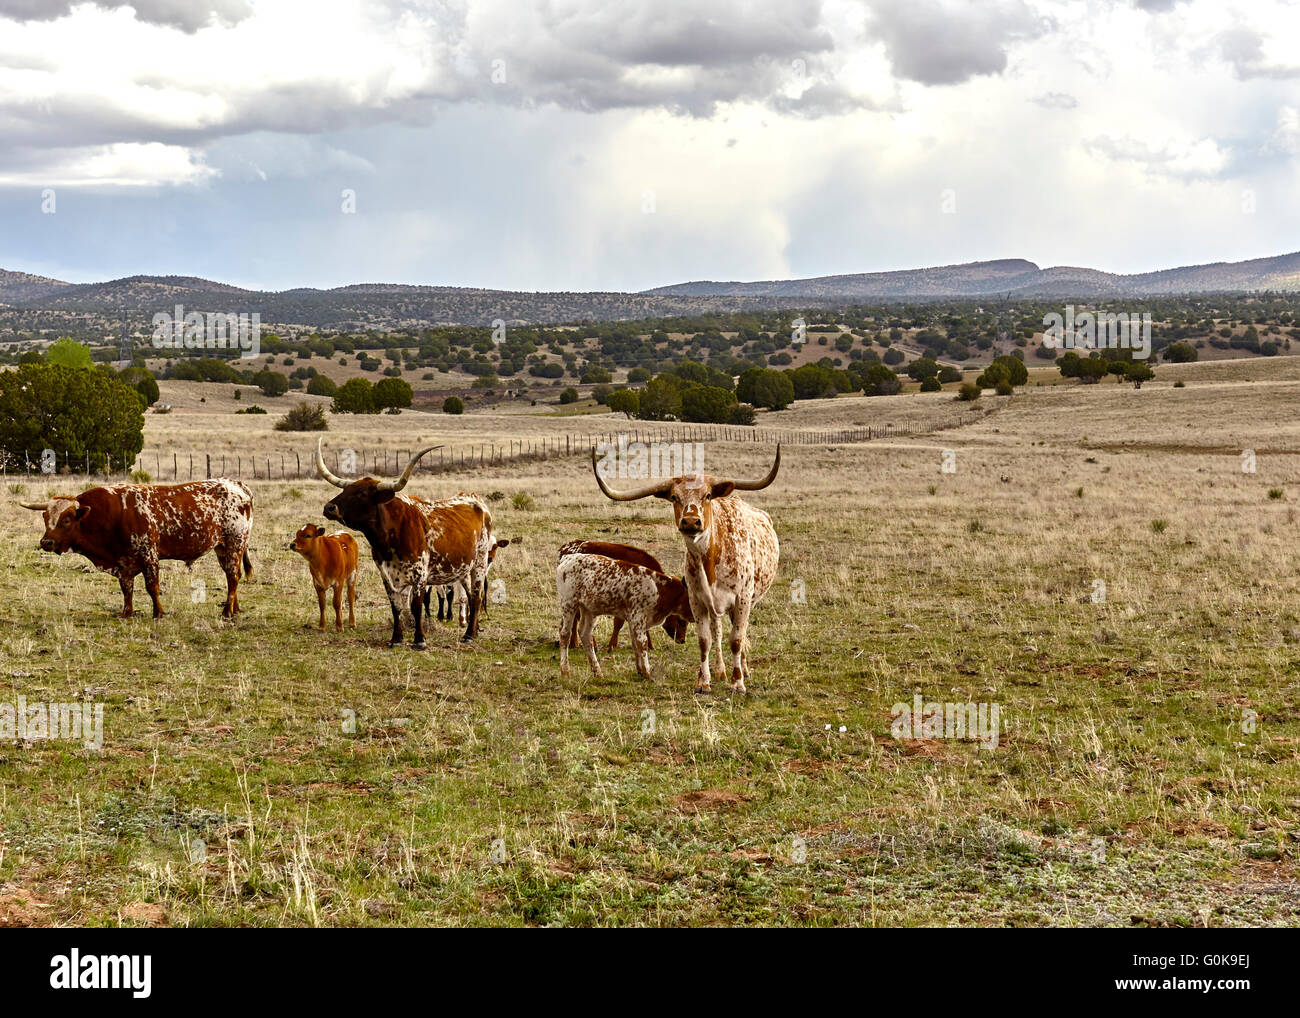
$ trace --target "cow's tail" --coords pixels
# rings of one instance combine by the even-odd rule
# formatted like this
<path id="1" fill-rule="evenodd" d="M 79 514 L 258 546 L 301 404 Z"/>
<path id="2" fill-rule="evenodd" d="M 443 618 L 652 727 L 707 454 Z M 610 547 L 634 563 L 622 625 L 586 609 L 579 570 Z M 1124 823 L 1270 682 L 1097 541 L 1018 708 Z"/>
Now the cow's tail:
<path id="1" fill-rule="evenodd" d="M 243 575 L 243 580 L 251 580 L 254 570 L 253 562 L 249 552 L 246 548 L 242 556 Z"/>

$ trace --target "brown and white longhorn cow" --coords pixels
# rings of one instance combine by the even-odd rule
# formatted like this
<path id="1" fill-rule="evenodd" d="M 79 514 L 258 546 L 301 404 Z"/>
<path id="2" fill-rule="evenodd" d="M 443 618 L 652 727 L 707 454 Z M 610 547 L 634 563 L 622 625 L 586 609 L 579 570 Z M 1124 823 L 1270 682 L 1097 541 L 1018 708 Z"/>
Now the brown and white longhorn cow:
<path id="1" fill-rule="evenodd" d="M 365 477 L 348 482 L 329 471 L 318 440 L 317 468 L 323 478 L 343 491 L 324 506 L 323 516 L 362 533 L 367 539 L 387 593 L 394 621 L 390 647 L 403 643 L 401 612 L 409 606 L 414 622 L 413 649 L 425 649 L 422 613 L 426 609 L 430 585 L 465 583 L 470 593 L 467 626 L 461 640 L 470 641 L 478 631 L 478 610 L 491 540 L 491 515 L 480 499 L 460 497 L 442 501 L 430 501 L 401 493 L 422 456 L 439 446 L 428 447 L 416 452 L 399 478 L 388 480 Z"/>
<path id="2" fill-rule="evenodd" d="M 733 496 L 733 492 L 765 489 L 775 480 L 780 464 L 780 445 L 767 476 L 755 481 L 721 480 L 711 475 L 687 475 L 664 480 L 634 490 L 619 492 L 608 487 L 600 473 L 593 447 L 591 465 L 603 494 L 616 501 L 629 501 L 652 496 L 672 501 L 676 527 L 685 540 L 686 552 L 684 575 L 699 642 L 700 662 L 695 691 L 710 691 L 710 650 L 715 641 L 722 659 L 722 615 L 731 616 L 732 689 L 745 693 L 745 679 L 749 676 L 747 631 L 751 611 L 773 582 L 779 562 L 779 543 L 768 514 Z M 719 680 L 726 678 L 725 668 L 720 669 Z"/>
<path id="3" fill-rule="evenodd" d="M 222 478 L 169 485 L 116 484 L 92 488 L 76 496 L 55 496 L 43 503 L 19 503 L 24 508 L 43 512 L 46 531 L 40 542 L 40 549 L 61 555 L 71 550 L 84 556 L 97 568 L 118 578 L 124 602 L 122 617 L 132 616 L 134 578 L 143 573 L 155 619 L 164 615 L 159 598 L 160 560 L 181 560 L 188 565 L 213 549 L 228 582 L 222 616 L 229 618 L 239 611 L 237 592 L 241 571 L 247 580 L 253 569 L 248 547 L 252 523 L 253 500 L 249 488 L 237 481 Z"/>

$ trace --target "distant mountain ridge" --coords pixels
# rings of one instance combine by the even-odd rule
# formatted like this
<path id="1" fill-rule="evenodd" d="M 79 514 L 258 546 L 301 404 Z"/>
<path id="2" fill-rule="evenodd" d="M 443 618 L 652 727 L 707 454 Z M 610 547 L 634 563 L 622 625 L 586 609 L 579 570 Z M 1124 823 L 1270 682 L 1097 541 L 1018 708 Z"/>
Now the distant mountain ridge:
<path id="1" fill-rule="evenodd" d="M 304 287 L 275 292 L 252 290 L 193 276 L 131 276 L 99 283 L 73 284 L 27 273 L 0 270 L 0 325 L 9 328 L 52 328 L 51 315 L 93 327 L 145 327 L 154 314 L 181 304 L 196 311 L 260 312 L 264 324 L 345 330 L 370 328 L 395 329 L 452 324 L 483 325 L 500 318 L 508 323 L 548 324 L 588 319 L 601 321 L 837 305 L 883 300 L 955 299 L 1006 296 L 1038 299 L 1132 297 L 1263 290 L 1300 291 L 1300 252 L 1237 262 L 1221 262 L 1124 275 L 1084 267 L 1058 266 L 1044 269 L 1025 259 L 1003 259 L 916 269 L 749 282 L 690 281 L 639 292 L 526 292 L 464 287 L 361 283 L 326 289 Z"/>
<path id="2" fill-rule="evenodd" d="M 1300 290 L 1300 252 L 1236 262 L 1221 262 L 1124 275 L 1083 267 L 1060 266 L 1044 269 L 1024 259 L 1003 259 L 917 269 L 814 277 L 801 279 L 742 282 L 693 281 L 646 290 L 645 294 L 659 296 L 726 296 L 812 298 L 850 300 L 976 297 L 997 294 L 1030 297 L 1144 296 L 1258 290 Z"/>
<path id="3" fill-rule="evenodd" d="M 15 301 L 36 298 L 52 293 L 70 285 L 64 282 L 22 272 L 16 272 L 0 269 L 0 301 Z"/>

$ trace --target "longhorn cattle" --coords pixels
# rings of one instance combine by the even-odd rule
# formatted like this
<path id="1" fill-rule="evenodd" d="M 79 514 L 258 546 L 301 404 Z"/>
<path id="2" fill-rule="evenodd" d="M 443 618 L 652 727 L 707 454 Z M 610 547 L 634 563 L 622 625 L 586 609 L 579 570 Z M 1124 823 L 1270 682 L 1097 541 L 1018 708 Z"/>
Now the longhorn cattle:
<path id="1" fill-rule="evenodd" d="M 654 556 L 640 548 L 624 544 L 600 541 L 574 540 L 562 545 L 559 550 L 559 560 L 570 554 L 594 554 L 637 564 L 661 573 L 666 571 Z M 669 616 L 663 623 L 665 631 L 679 644 L 684 643 L 690 615 L 683 616 L 675 615 Z M 613 621 L 613 631 L 607 646 L 608 651 L 617 649 L 618 635 L 626 621 L 617 615 Z M 577 646 L 575 633 L 571 647 Z M 649 649 L 653 649 L 652 639 L 649 643 Z"/>
<path id="2" fill-rule="evenodd" d="M 560 557 L 556 574 L 557 592 L 561 616 L 559 628 L 561 675 L 569 674 L 568 651 L 575 634 L 587 653 L 593 673 L 600 678 L 602 674 L 590 631 L 597 616 L 611 615 L 625 619 L 631 629 L 638 673 L 645 679 L 651 678 L 648 652 L 649 630 L 674 615 L 684 616 L 691 611 L 686 585 L 682 580 L 642 566 L 601 555 L 577 553 Z"/>
<path id="3" fill-rule="evenodd" d="M 414 621 L 413 649 L 425 649 L 422 613 L 426 608 L 431 585 L 465 583 L 470 591 L 468 621 L 462 640 L 469 641 L 477 634 L 479 601 L 491 538 L 491 514 L 477 497 L 461 497 L 440 501 L 429 501 L 402 493 L 422 455 L 440 446 L 431 446 L 416 452 L 399 478 L 384 480 L 366 476 L 349 482 L 333 474 L 325 464 L 321 444 L 318 440 L 317 467 L 323 479 L 343 490 L 322 509 L 325 517 L 361 532 L 367 539 L 390 602 L 393 618 L 390 646 L 398 646 L 403 642 L 402 610 L 409 607 Z"/>
<path id="4" fill-rule="evenodd" d="M 733 492 L 764 489 L 775 480 L 780 464 L 780 445 L 767 476 L 755 481 L 737 481 L 700 474 L 675 477 L 623 492 L 611 490 L 601 475 L 593 447 L 592 463 L 598 486 L 607 497 L 617 501 L 629 501 L 653 496 L 673 502 L 674 522 L 686 545 L 684 576 L 699 640 L 700 662 L 695 691 L 710 691 L 710 644 L 717 642 L 721 659 L 722 615 L 731 616 L 732 689 L 745 693 L 745 679 L 749 675 L 747 630 L 751 611 L 774 581 L 779 559 L 779 543 L 768 514 L 733 496 Z M 720 671 L 719 680 L 725 678 L 725 667 Z"/>
<path id="5" fill-rule="evenodd" d="M 347 589 L 349 628 L 355 628 L 354 609 L 359 558 L 357 542 L 350 534 L 342 533 L 327 535 L 322 527 L 308 524 L 299 529 L 288 549 L 299 553 L 308 563 L 319 606 L 319 630 L 325 631 L 326 593 L 332 589 L 337 632 L 344 630 L 341 610 L 344 585 Z"/>
<path id="6" fill-rule="evenodd" d="M 213 549 L 227 580 L 227 594 L 221 615 L 228 618 L 239 612 L 237 590 L 242 568 L 244 578 L 251 577 L 253 566 L 248 552 L 253 504 L 250 490 L 240 482 L 222 478 L 169 485 L 118 484 L 92 488 L 76 496 L 55 496 L 42 503 L 19 503 L 24 508 L 42 512 L 46 529 L 38 547 L 60 555 L 70 551 L 86 556 L 95 567 L 118 578 L 124 602 L 121 618 L 133 616 L 134 577 L 143 573 L 155 620 L 164 614 L 159 601 L 160 560 L 180 560 L 189 565 Z"/>

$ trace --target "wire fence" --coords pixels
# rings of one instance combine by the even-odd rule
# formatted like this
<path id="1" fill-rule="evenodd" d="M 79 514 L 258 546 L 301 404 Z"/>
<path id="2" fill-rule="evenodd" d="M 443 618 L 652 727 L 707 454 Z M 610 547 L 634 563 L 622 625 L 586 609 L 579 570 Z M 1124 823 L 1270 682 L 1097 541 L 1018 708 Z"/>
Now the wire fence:
<path id="1" fill-rule="evenodd" d="M 621 443 L 676 444 L 722 442 L 830 446 L 861 443 L 883 438 L 927 435 L 954 425 L 953 424 L 879 425 L 841 429 L 810 430 L 774 429 L 703 424 L 623 429 L 593 434 L 589 432 L 448 446 L 426 454 L 417 467 L 417 473 L 436 474 L 475 470 L 487 467 L 589 455 L 591 448 Z M 217 477 L 256 480 L 292 480 L 316 478 L 315 447 L 256 453 L 147 451 L 134 455 L 89 454 L 78 456 L 51 449 L 0 454 L 0 478 L 75 475 L 157 482 L 195 480 Z M 338 476 L 392 476 L 401 472 L 418 449 L 361 449 L 345 447 L 325 450 L 326 463 Z"/>

